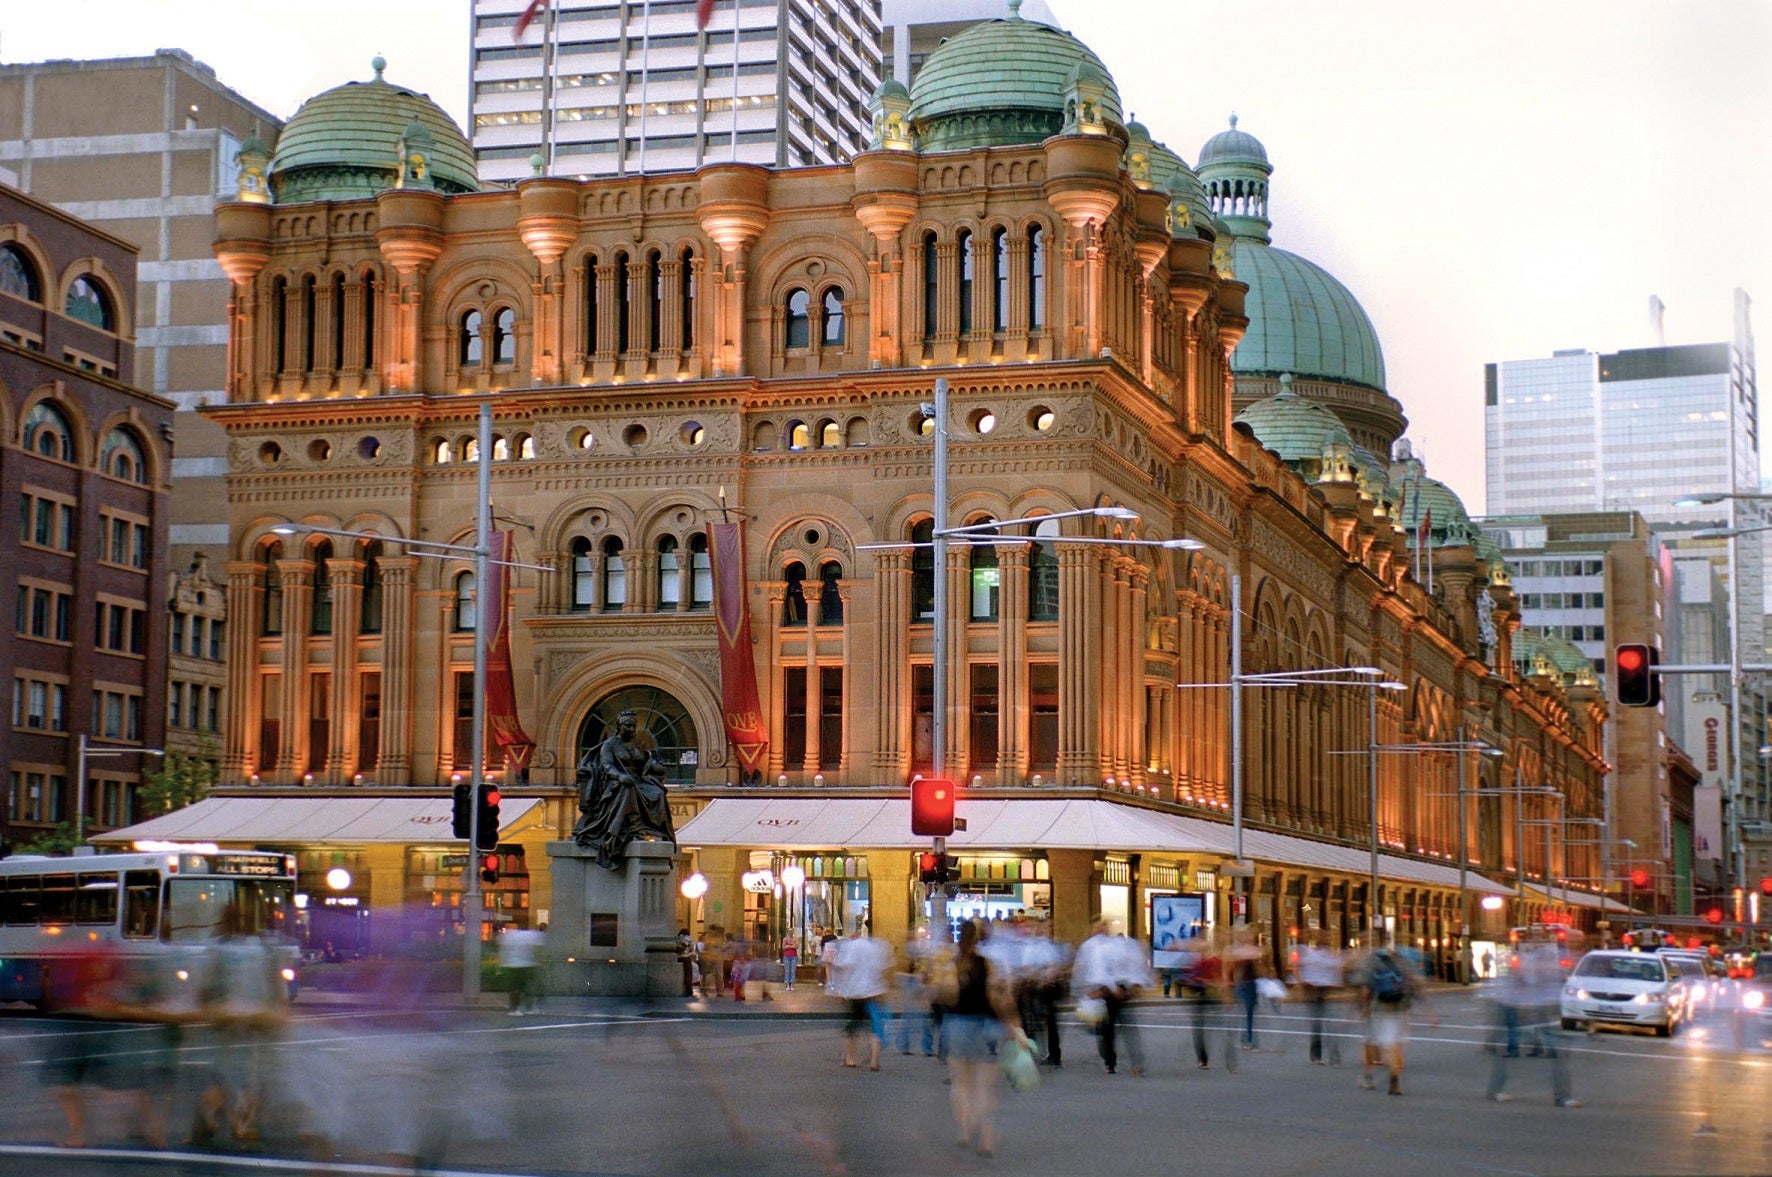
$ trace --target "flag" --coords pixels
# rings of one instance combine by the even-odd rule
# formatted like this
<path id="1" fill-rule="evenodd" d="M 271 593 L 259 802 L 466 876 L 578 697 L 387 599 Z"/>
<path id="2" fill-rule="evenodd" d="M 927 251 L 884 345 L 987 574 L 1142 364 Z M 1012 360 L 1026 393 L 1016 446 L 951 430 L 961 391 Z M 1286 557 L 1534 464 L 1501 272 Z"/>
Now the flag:
<path id="1" fill-rule="evenodd" d="M 519 17 L 513 28 L 513 40 L 521 40 L 529 26 L 533 21 L 547 5 L 548 0 L 533 0 Z"/>
<path id="2" fill-rule="evenodd" d="M 698 0 L 696 15 L 698 29 L 705 30 L 711 17 L 714 5 L 714 0 Z"/>
<path id="3" fill-rule="evenodd" d="M 707 527 L 714 584 L 716 626 L 721 660 L 722 709 L 728 740 L 733 744 L 744 777 L 754 777 L 762 771 L 768 743 L 768 729 L 761 708 L 754 663 L 744 569 L 744 536 L 742 523 L 708 523 Z"/>
<path id="4" fill-rule="evenodd" d="M 505 766 L 513 781 L 521 779 L 526 772 L 535 744 L 526 734 L 517 711 L 510 644 L 510 563 L 514 546 L 514 534 L 506 529 L 490 536 L 488 582 L 483 600 L 495 627 L 489 638 L 486 654 L 485 701 L 486 732 L 503 751 Z"/>

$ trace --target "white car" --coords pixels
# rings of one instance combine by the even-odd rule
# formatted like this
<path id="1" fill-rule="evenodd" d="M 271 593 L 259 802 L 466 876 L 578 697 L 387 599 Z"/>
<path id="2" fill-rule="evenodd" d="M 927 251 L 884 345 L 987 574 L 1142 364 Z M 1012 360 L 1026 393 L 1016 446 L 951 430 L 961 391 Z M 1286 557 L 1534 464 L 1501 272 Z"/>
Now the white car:
<path id="1" fill-rule="evenodd" d="M 1566 981 L 1561 996 L 1561 1018 L 1564 1029 L 1597 1028 L 1608 1026 L 1650 1028 L 1659 1036 L 1670 1036 L 1687 1017 L 1684 986 L 1657 954 L 1602 949 L 1584 955 Z"/>
<path id="2" fill-rule="evenodd" d="M 1656 955 L 1672 959 L 1678 967 L 1682 982 L 1687 987 L 1686 1016 L 1691 1019 L 1728 1006 L 1733 983 L 1728 980 L 1726 971 L 1716 960 L 1700 950 L 1663 948 Z"/>

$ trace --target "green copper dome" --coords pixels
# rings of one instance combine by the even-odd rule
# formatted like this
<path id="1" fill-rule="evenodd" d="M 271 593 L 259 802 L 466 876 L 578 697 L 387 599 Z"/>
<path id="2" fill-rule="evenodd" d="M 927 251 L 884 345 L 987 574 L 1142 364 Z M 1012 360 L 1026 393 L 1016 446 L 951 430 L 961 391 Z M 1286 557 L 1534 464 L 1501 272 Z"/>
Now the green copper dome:
<path id="1" fill-rule="evenodd" d="M 1308 260 L 1249 237 L 1238 235 L 1233 257 L 1236 279 L 1249 285 L 1245 309 L 1251 325 L 1231 357 L 1235 374 L 1275 376 L 1289 372 L 1301 377 L 1362 385 L 1382 392 L 1385 388 L 1385 371 L 1377 333 L 1360 304 L 1334 276 Z"/>
<path id="2" fill-rule="evenodd" d="M 475 191 L 479 188 L 474 154 L 461 130 L 429 96 L 386 82 L 381 75 L 386 63 L 376 58 L 374 78 L 368 82 L 350 82 L 321 93 L 305 102 L 282 131 L 270 169 L 271 188 L 278 203 L 363 198 L 396 185 L 401 175 L 401 142 L 408 126 L 416 121 L 432 138 L 425 152 L 431 185 L 445 194 Z"/>
<path id="3" fill-rule="evenodd" d="M 1064 30 L 1015 16 L 975 24 L 946 41 L 927 57 L 912 86 L 910 116 L 921 150 L 938 151 L 1038 143 L 1060 132 L 1065 123 L 1067 92 L 1075 77 L 1105 82 L 1101 113 L 1117 124 L 1122 118 L 1118 94 L 1104 66 L 1092 51 Z"/>
<path id="4" fill-rule="evenodd" d="M 1427 524 L 1429 545 L 1435 548 L 1459 545 L 1476 546 L 1482 533 L 1473 523 L 1461 499 L 1445 484 L 1426 475 L 1423 463 L 1413 455 L 1407 440 L 1399 443 L 1398 458 L 1392 472 L 1392 479 L 1400 497 L 1399 519 L 1408 534 L 1410 544 L 1414 547 L 1421 525 Z"/>
<path id="5" fill-rule="evenodd" d="M 1587 655 L 1567 640 L 1536 629 L 1522 628 L 1513 636 L 1513 661 L 1525 674 L 1543 674 L 1558 678 L 1565 685 L 1594 685 L 1597 681 L 1594 667 Z"/>
<path id="6" fill-rule="evenodd" d="M 1264 146 L 1255 136 L 1237 129 L 1238 117 L 1233 113 L 1229 120 L 1229 128 L 1213 136 L 1202 148 L 1199 159 L 1201 167 L 1216 163 L 1246 163 L 1266 166 L 1269 162 Z"/>
<path id="7" fill-rule="evenodd" d="M 1247 406 L 1234 420 L 1248 426 L 1262 445 L 1306 477 L 1314 480 L 1321 470 L 1326 451 L 1333 445 L 1344 447 L 1351 455 L 1353 443 L 1347 430 L 1330 410 L 1283 387 L 1281 392 Z"/>

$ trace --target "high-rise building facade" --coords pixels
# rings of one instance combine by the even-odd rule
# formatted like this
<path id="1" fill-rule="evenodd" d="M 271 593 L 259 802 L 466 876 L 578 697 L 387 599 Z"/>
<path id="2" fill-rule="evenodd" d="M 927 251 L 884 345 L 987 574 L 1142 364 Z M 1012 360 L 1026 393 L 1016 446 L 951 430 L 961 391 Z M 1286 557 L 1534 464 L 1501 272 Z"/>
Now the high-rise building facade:
<path id="1" fill-rule="evenodd" d="M 928 56 L 948 38 L 981 21 L 1003 17 L 1012 11 L 1022 19 L 1055 25 L 1060 24 L 1049 6 L 1040 0 L 967 0 L 881 0 L 882 46 L 887 74 L 908 88 Z"/>
<path id="2" fill-rule="evenodd" d="M 228 281 L 211 253 L 213 206 L 236 195 L 240 145 L 254 135 L 273 147 L 282 122 L 219 81 L 212 70 L 180 50 L 163 50 L 145 57 L 0 65 L 0 165 L 15 174 L 19 188 L 139 247 L 137 288 L 127 292 L 135 307 L 135 368 L 119 378 L 176 404 L 171 535 L 173 567 L 186 569 L 199 551 L 218 562 L 225 557 L 225 435 L 194 410 L 225 401 Z"/>
<path id="3" fill-rule="evenodd" d="M 540 155 L 543 175 L 594 177 L 687 170 L 718 161 L 792 167 L 843 162 L 865 147 L 869 133 L 868 98 L 881 79 L 880 0 L 716 0 L 707 29 L 697 29 L 695 0 L 552 0 L 518 36 L 527 0 L 473 0 L 469 112 L 471 141 L 484 182 L 515 181 L 534 174 L 532 156 Z"/>

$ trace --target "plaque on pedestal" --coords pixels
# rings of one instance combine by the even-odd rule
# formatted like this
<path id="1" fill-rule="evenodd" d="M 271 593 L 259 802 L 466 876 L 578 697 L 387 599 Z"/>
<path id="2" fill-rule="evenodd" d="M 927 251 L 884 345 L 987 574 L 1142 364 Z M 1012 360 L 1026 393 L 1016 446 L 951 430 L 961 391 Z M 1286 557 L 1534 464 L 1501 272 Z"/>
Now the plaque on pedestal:
<path id="1" fill-rule="evenodd" d="M 681 969 L 677 959 L 675 912 L 676 848 L 669 842 L 633 841 L 626 846 L 623 861 L 614 871 L 598 865 L 597 852 L 574 841 L 557 841 L 546 844 L 552 863 L 552 919 L 543 966 L 543 990 L 549 994 L 648 997 L 675 996 L 681 994 Z"/>

